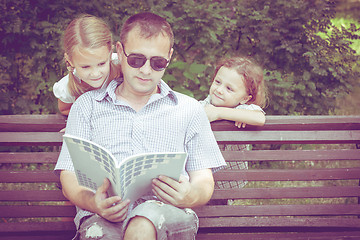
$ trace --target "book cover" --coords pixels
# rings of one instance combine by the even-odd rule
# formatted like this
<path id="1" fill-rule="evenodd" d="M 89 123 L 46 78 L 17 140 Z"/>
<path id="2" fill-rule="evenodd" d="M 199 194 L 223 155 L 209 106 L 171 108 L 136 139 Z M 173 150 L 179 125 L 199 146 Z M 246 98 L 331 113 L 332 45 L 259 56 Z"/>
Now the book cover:
<path id="1" fill-rule="evenodd" d="M 66 133 L 63 137 L 69 151 L 75 170 L 78 181 L 80 185 L 87 187 L 96 191 L 99 186 L 101 186 L 105 178 L 110 179 L 111 185 L 108 191 L 108 196 L 120 195 L 124 200 L 129 198 L 132 202 L 135 201 L 141 196 L 151 191 L 151 183 L 152 179 L 156 178 L 160 175 L 164 175 L 172 178 L 178 181 L 182 171 L 184 168 L 187 155 L 185 152 L 161 152 L 137 154 L 124 159 L 119 165 L 115 157 L 105 148 L 91 141 L 67 134 Z"/>

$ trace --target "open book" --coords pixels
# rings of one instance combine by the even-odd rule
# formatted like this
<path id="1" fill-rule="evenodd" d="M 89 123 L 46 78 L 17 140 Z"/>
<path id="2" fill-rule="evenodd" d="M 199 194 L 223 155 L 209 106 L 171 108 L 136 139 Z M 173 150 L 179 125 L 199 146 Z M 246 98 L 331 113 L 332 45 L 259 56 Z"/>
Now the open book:
<path id="1" fill-rule="evenodd" d="M 156 178 L 160 175 L 164 175 L 172 178 L 178 180 L 184 167 L 187 156 L 186 152 L 164 152 L 137 154 L 129 157 L 124 160 L 118 165 L 115 157 L 105 148 L 93 142 L 66 134 L 63 137 L 68 148 L 79 184 L 94 190 L 101 186 L 105 178 L 110 179 L 111 185 L 108 191 L 109 196 L 119 195 L 123 200 L 128 199 L 135 201 L 141 196 L 151 191 L 151 183 L 152 179 Z"/>

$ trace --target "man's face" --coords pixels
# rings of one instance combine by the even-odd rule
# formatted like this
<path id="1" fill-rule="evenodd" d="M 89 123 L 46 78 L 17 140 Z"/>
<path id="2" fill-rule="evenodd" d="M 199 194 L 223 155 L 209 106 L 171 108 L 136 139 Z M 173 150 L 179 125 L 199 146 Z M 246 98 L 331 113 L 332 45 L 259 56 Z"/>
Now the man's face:
<path id="1" fill-rule="evenodd" d="M 170 60 L 172 53 L 172 48 L 170 52 L 170 41 L 168 37 L 161 34 L 155 37 L 147 39 L 140 36 L 137 27 L 129 32 L 127 39 L 122 48 L 121 43 L 117 43 L 117 51 L 121 64 L 122 70 L 124 77 L 124 84 L 125 90 L 135 95 L 150 95 L 156 92 L 156 86 L 160 81 L 166 69 L 159 71 L 154 70 L 150 64 L 150 58 L 155 57 L 162 57 L 168 60 Z M 124 50 L 127 56 L 133 54 L 144 55 L 147 59 L 144 65 L 138 68 L 130 67 L 124 52 Z"/>

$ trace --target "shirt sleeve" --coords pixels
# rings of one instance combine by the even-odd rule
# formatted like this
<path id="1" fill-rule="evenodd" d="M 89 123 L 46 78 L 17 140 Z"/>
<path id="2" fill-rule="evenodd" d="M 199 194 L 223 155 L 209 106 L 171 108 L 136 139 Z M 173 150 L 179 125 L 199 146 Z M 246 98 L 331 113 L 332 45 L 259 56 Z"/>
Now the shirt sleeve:
<path id="1" fill-rule="evenodd" d="M 260 106 L 253 104 L 247 105 L 249 104 L 241 104 L 243 105 L 239 105 L 235 108 L 237 109 L 241 109 L 254 110 L 260 111 L 264 113 L 265 114 L 266 114 L 265 112 Z"/>
<path id="2" fill-rule="evenodd" d="M 91 99 L 85 94 L 81 95 L 77 100 L 71 107 L 67 121 L 65 133 L 76 136 L 86 139 L 90 139 L 91 135 L 90 116 L 92 109 Z M 63 140 L 62 146 L 57 163 L 54 170 L 56 175 L 59 175 L 61 170 L 74 171 L 74 167 L 68 150 L 65 142 Z"/>
<path id="3" fill-rule="evenodd" d="M 75 102 L 75 97 L 71 95 L 69 89 L 68 90 L 69 75 L 66 75 L 60 80 L 54 84 L 53 88 L 53 92 L 56 98 L 60 99 L 62 102 L 67 103 L 71 103 Z"/>
<path id="4" fill-rule="evenodd" d="M 195 112 L 192 120 L 187 131 L 186 143 L 185 147 L 188 154 L 188 161 L 186 165 L 186 171 L 189 172 L 204 169 L 212 169 L 213 173 L 221 169 L 226 166 L 225 161 L 221 153 L 214 135 L 210 125 L 210 123 L 202 106 L 199 104 Z"/>

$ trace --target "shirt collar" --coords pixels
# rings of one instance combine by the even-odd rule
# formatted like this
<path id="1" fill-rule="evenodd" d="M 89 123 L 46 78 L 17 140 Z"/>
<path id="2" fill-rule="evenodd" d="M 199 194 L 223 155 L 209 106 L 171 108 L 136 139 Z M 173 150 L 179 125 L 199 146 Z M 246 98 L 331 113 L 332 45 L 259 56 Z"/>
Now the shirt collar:
<path id="1" fill-rule="evenodd" d="M 105 99 L 106 97 L 110 97 L 115 103 L 116 99 L 115 91 L 118 85 L 120 85 L 123 81 L 122 77 L 121 79 L 116 79 L 111 81 L 107 87 L 105 91 L 97 91 L 95 94 L 95 100 L 97 101 L 101 101 Z M 152 102 L 165 97 L 169 96 L 170 99 L 176 104 L 178 103 L 178 99 L 174 91 L 162 80 L 161 80 L 158 86 L 159 86 L 160 92 L 159 94 L 153 94 L 154 98 L 152 97 L 149 102 L 151 101 Z"/>

